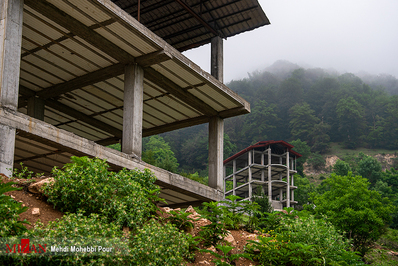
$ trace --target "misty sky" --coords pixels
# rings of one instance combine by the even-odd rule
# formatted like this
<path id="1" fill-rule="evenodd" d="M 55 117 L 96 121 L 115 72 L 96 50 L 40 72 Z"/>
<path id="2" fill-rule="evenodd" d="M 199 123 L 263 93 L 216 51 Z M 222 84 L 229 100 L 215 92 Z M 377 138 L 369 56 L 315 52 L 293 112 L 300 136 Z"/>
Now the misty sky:
<path id="1" fill-rule="evenodd" d="M 355 73 L 363 71 L 373 74 L 391 74 L 398 78 L 398 0 L 259 0 L 261 6 L 272 24 L 230 38 L 224 41 L 224 82 L 247 77 L 247 73 L 263 69 L 278 60 L 285 60 L 309 67 L 331 68 L 341 72 L 348 72 Z M 206 71 L 210 72 L 210 45 L 202 47 L 183 53 Z"/>

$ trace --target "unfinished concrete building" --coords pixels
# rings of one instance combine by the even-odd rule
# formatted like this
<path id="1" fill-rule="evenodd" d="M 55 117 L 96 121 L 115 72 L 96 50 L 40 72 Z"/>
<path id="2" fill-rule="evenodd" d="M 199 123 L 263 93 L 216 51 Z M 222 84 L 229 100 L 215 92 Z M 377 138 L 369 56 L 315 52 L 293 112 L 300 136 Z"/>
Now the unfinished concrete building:
<path id="1" fill-rule="evenodd" d="M 302 155 L 292 150 L 293 146 L 284 141 L 261 141 L 232 156 L 224 161 L 224 180 L 225 196 L 235 195 L 247 200 L 251 200 L 254 195 L 266 194 L 274 209 L 281 209 L 284 207 L 289 207 L 296 203 L 294 200 L 294 191 L 297 187 L 294 184 L 294 179 L 293 175 L 298 172 L 296 170 L 297 159 Z"/>
<path id="2" fill-rule="evenodd" d="M 48 174 L 54 166 L 62 167 L 72 155 L 98 157 L 107 160 L 112 169 L 131 168 L 150 168 L 158 178 L 157 184 L 162 188 L 161 196 L 172 206 L 197 205 L 204 201 L 223 199 L 223 173 L 222 166 L 224 118 L 250 113 L 250 104 L 223 84 L 223 39 L 270 23 L 256 0 L 189 0 L 2 0 L 0 6 L 0 172 L 11 176 L 12 170 L 22 162 L 31 170 Z M 209 187 L 147 164 L 141 160 L 142 137 L 149 136 L 203 123 L 209 123 Z M 211 42 L 211 74 L 204 71 L 180 53 Z M 122 153 L 105 147 L 117 142 L 122 143 Z"/>

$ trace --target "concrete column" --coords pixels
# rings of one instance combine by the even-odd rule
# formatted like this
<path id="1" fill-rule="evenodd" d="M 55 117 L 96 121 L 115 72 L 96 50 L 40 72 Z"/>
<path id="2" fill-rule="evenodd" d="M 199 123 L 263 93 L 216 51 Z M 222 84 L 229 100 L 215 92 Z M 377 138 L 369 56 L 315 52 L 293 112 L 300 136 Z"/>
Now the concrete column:
<path id="1" fill-rule="evenodd" d="M 237 185 L 236 174 L 235 175 L 236 171 L 236 160 L 233 160 L 233 195 L 236 195 L 236 191 L 235 190 Z"/>
<path id="2" fill-rule="evenodd" d="M 264 168 L 262 168 L 261 173 L 261 181 L 263 182 L 265 181 L 265 177 Z M 264 153 L 262 153 L 261 156 L 261 165 L 264 166 Z"/>
<path id="3" fill-rule="evenodd" d="M 283 190 L 284 189 L 280 188 L 279 192 L 280 196 L 279 194 L 280 199 L 278 200 L 282 201 L 283 199 Z M 282 174 L 281 172 L 279 175 L 279 180 L 282 180 L 283 179 Z"/>
<path id="4" fill-rule="evenodd" d="M 222 171 L 223 167 L 223 147 L 224 125 L 224 121 L 219 117 L 215 116 L 215 117 L 210 118 L 209 127 L 209 186 L 218 190 L 223 191 L 222 177 L 223 173 Z"/>
<path id="5" fill-rule="evenodd" d="M 224 126 L 224 121 L 220 117 L 216 116 L 210 118 L 209 127 L 209 186 L 222 191 L 222 182 L 220 182 L 220 178 L 222 174 L 223 158 L 223 148 Z M 211 75 L 213 76 L 221 82 L 223 82 L 223 43 L 221 37 L 214 37 L 211 41 Z"/>
<path id="6" fill-rule="evenodd" d="M 20 68 L 21 45 L 22 35 L 23 11 L 23 0 L 2 0 L 0 4 L 0 105 L 13 110 L 17 110 L 18 100 L 18 92 Z"/>
<path id="7" fill-rule="evenodd" d="M 271 147 L 269 145 L 268 152 L 268 194 L 269 202 L 272 202 L 272 173 L 271 169 L 272 159 Z"/>
<path id="8" fill-rule="evenodd" d="M 294 186 L 294 175 L 292 175 L 291 180 L 291 186 Z M 294 201 L 294 190 L 292 190 L 291 193 L 291 200 Z"/>
<path id="9" fill-rule="evenodd" d="M 32 117 L 40 120 L 44 121 L 45 102 L 44 100 L 34 97 L 32 97 L 28 99 L 27 108 L 27 114 Z"/>
<path id="10" fill-rule="evenodd" d="M 221 82 L 223 83 L 223 42 L 222 38 L 217 36 L 218 37 L 213 37 L 211 40 L 211 75 L 213 76 Z"/>
<path id="11" fill-rule="evenodd" d="M 23 13 L 23 0 L 1 0 L 0 5 L 0 107 L 7 108 L 13 110 L 17 110 L 18 102 L 18 95 L 20 68 L 21 45 L 22 37 Z M 0 172 L 8 176 L 12 175 L 13 162 L 14 158 L 15 140 L 15 128 L 13 128 L 0 124 Z"/>
<path id="12" fill-rule="evenodd" d="M 286 154 L 286 158 L 287 174 L 287 186 L 286 197 L 287 203 L 286 203 L 287 205 L 285 206 L 290 207 L 290 165 L 289 161 L 290 163 L 289 156 L 289 151 L 287 151 Z"/>
<path id="13" fill-rule="evenodd" d="M 125 67 L 124 90 L 123 126 L 122 152 L 129 154 L 132 154 L 140 158 L 142 153 L 142 132 L 143 110 L 143 91 L 144 71 L 138 64 L 130 64 Z M 220 170 L 220 177 L 222 182 L 222 167 Z"/>

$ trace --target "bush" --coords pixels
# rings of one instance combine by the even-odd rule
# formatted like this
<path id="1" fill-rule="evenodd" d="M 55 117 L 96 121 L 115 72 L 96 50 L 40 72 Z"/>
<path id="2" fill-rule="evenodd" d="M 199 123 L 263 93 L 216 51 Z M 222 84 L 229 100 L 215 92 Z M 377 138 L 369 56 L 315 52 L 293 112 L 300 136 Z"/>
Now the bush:
<path id="1" fill-rule="evenodd" d="M 23 188 L 15 188 L 11 186 L 16 183 L 10 182 L 8 183 L 0 183 L 0 215 L 1 219 L 0 220 L 0 237 L 4 237 L 14 235 L 19 235 L 26 231 L 26 227 L 22 224 L 28 224 L 27 220 L 22 221 L 18 221 L 19 215 L 24 212 L 29 208 L 27 207 L 22 207 L 22 204 L 15 201 L 9 196 L 4 195 L 5 191 L 6 192 L 17 190 L 21 190 Z"/>
<path id="2" fill-rule="evenodd" d="M 312 200 L 316 207 L 310 210 L 317 214 L 326 215 L 331 223 L 340 230 L 345 232 L 346 237 L 353 240 L 355 250 L 360 251 L 363 256 L 368 249 L 385 231 L 388 224 L 391 220 L 390 214 L 394 212 L 394 207 L 387 198 L 382 199 L 380 193 L 376 191 L 368 190 L 369 184 L 366 178 L 358 176 L 353 176 L 350 171 L 347 176 L 340 176 L 333 174 L 327 179 L 322 182 L 327 189 L 322 195 L 312 194 Z"/>
<path id="3" fill-rule="evenodd" d="M 350 247 L 350 242 L 344 239 L 342 235 L 329 223 L 322 219 L 318 220 L 311 216 L 305 217 L 295 211 L 290 215 L 280 215 L 280 219 L 279 226 L 269 231 L 270 237 L 259 237 L 259 242 L 251 241 L 247 248 L 248 252 L 254 254 L 254 258 L 258 259 L 262 264 L 267 265 L 272 263 L 274 265 L 338 265 L 363 265 L 360 260 L 360 257 L 353 252 L 347 251 Z M 260 250 L 259 255 L 255 250 Z M 297 214 L 303 217 L 298 218 Z"/>
<path id="4" fill-rule="evenodd" d="M 144 171 L 123 169 L 117 173 L 108 171 L 108 164 L 103 160 L 96 158 L 91 159 L 87 157 L 71 157 L 72 163 L 65 165 L 63 170 L 54 169 L 53 174 L 55 181 L 52 185 L 44 187 L 45 193 L 49 198 L 48 201 L 52 203 L 63 212 L 76 212 L 80 209 L 85 211 L 86 215 L 93 213 L 99 213 L 108 218 L 109 221 L 115 221 L 119 226 L 126 225 L 132 228 L 136 228 L 145 222 L 153 209 L 153 205 L 148 198 L 152 196 L 149 191 L 154 191 L 158 194 L 157 186 L 153 184 L 157 178 L 146 168 Z"/>
<path id="5" fill-rule="evenodd" d="M 114 223 L 110 223 L 103 217 L 101 217 L 97 214 L 90 214 L 87 218 L 81 210 L 76 214 L 66 214 L 60 219 L 51 222 L 46 226 L 39 222 L 36 224 L 34 229 L 23 236 L 29 239 L 31 244 L 38 244 L 47 245 L 45 254 L 32 252 L 29 254 L 15 254 L 11 256 L 0 256 L 2 260 L 10 265 L 76 265 L 125 265 L 132 262 L 129 256 L 129 245 L 128 241 L 122 238 L 122 230 Z M 100 247 L 112 248 L 112 252 L 104 252 L 97 250 L 94 252 L 72 252 L 70 246 L 81 247 Z M 51 246 L 62 247 L 60 248 L 69 247 L 68 252 L 51 252 Z M 21 241 L 18 239 L 14 239 L 15 243 Z M 13 241 L 9 238 L 8 241 Z"/>
<path id="6" fill-rule="evenodd" d="M 168 266 L 180 265 L 183 261 L 183 257 L 187 255 L 189 251 L 189 244 L 186 235 L 180 232 L 173 226 L 169 223 L 162 225 L 153 220 L 148 221 L 141 229 L 139 229 L 136 235 L 132 237 L 131 244 L 132 248 L 131 253 L 131 258 L 135 265 L 149 265 Z"/>

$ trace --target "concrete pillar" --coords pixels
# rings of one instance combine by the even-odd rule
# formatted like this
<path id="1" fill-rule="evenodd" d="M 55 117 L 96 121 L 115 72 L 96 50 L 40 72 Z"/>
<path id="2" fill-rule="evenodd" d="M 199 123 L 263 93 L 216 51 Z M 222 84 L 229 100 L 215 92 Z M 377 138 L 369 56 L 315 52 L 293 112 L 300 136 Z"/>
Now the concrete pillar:
<path id="1" fill-rule="evenodd" d="M 0 106 L 6 108 L 13 110 L 17 110 L 18 102 L 18 95 L 20 68 L 21 45 L 22 37 L 23 11 L 23 0 L 1 0 L 0 5 Z M 14 158 L 15 140 L 15 128 L 13 128 L 0 124 L 0 172 L 8 176 L 12 175 L 13 162 Z"/>
<path id="2" fill-rule="evenodd" d="M 262 168 L 261 173 L 261 181 L 264 182 L 265 180 L 265 175 L 264 168 Z M 264 153 L 262 153 L 261 156 L 261 165 L 264 166 Z"/>
<path id="3" fill-rule="evenodd" d="M 130 64 L 125 67 L 124 90 L 123 126 L 122 152 L 129 154 L 132 154 L 140 158 L 142 153 L 142 132 L 143 110 L 143 91 L 144 71 L 138 64 Z M 222 167 L 220 170 L 222 181 Z"/>
<path id="4" fill-rule="evenodd" d="M 236 190 L 235 190 L 237 186 L 236 173 L 236 169 L 237 169 L 236 165 L 236 161 L 234 158 L 233 163 L 233 195 L 236 195 Z"/>
<path id="5" fill-rule="evenodd" d="M 271 169 L 272 159 L 271 146 L 269 146 L 268 151 L 268 194 L 269 202 L 272 202 L 272 173 Z"/>
<path id="6" fill-rule="evenodd" d="M 218 37 L 213 37 L 211 40 L 211 75 L 213 76 L 221 82 L 223 83 L 223 42 L 222 38 L 217 36 Z"/>
<path id="7" fill-rule="evenodd" d="M 248 152 L 248 175 L 249 191 L 249 195 L 250 201 L 252 196 L 253 195 L 252 188 L 252 171 L 251 167 L 252 161 L 252 151 L 254 150 L 252 150 Z"/>
<path id="8" fill-rule="evenodd" d="M 287 174 L 287 186 L 286 197 L 287 203 L 286 203 L 287 205 L 285 206 L 290 207 L 290 165 L 289 161 L 290 163 L 289 156 L 289 151 L 287 151 L 286 154 L 286 158 Z"/>
<path id="9" fill-rule="evenodd" d="M 279 190 L 279 200 L 282 201 L 283 199 L 283 190 L 281 187 Z M 282 173 L 280 173 L 279 176 L 279 180 L 281 180 L 282 182 L 283 176 L 282 178 Z"/>
<path id="10" fill-rule="evenodd" d="M 44 100 L 34 97 L 32 97 L 28 99 L 27 108 L 27 114 L 32 117 L 40 120 L 44 121 L 45 102 Z"/>
<path id="11" fill-rule="evenodd" d="M 209 128 L 209 186 L 218 190 L 223 191 L 222 177 L 223 173 L 222 168 L 223 170 L 223 147 L 224 125 L 224 120 L 216 116 L 211 118 L 210 117 Z"/>
<path id="12" fill-rule="evenodd" d="M 223 154 L 224 120 L 217 116 L 215 116 L 210 118 L 209 127 L 209 186 L 216 189 L 222 191 L 222 178 Z M 223 52 L 222 39 L 218 37 L 214 37 L 211 41 L 211 75 L 223 83 Z"/>

